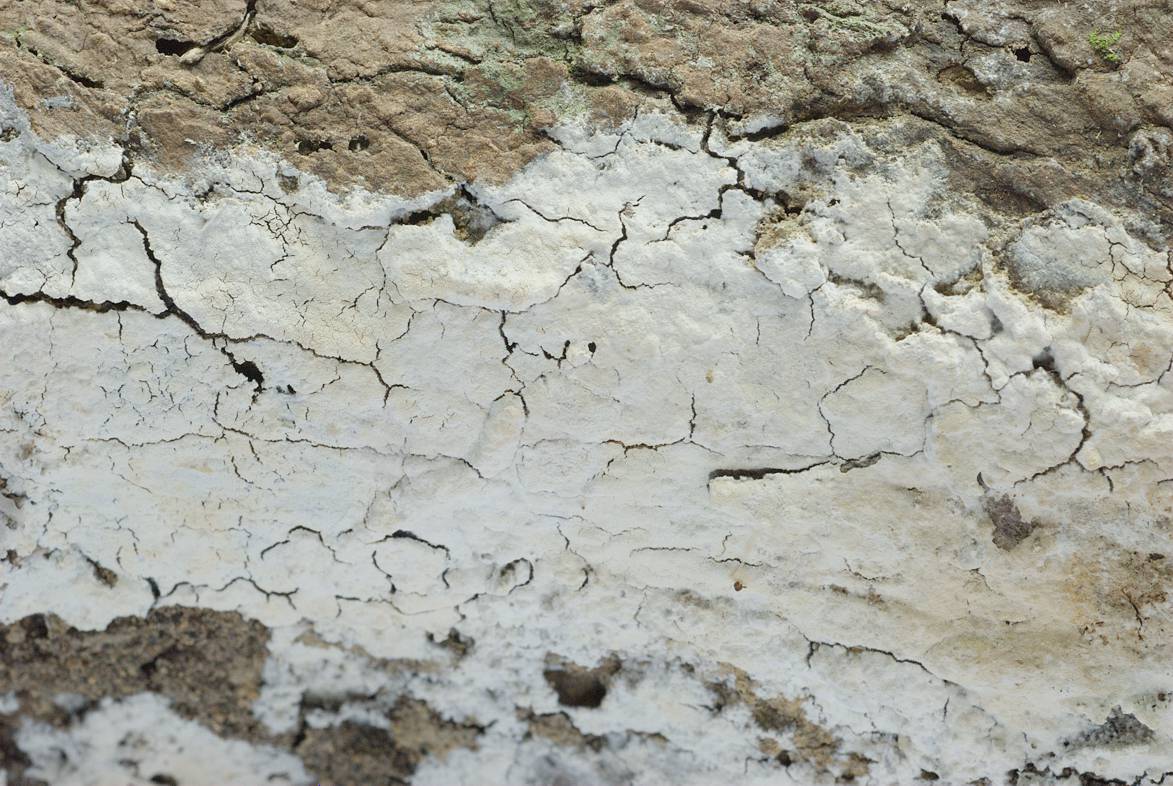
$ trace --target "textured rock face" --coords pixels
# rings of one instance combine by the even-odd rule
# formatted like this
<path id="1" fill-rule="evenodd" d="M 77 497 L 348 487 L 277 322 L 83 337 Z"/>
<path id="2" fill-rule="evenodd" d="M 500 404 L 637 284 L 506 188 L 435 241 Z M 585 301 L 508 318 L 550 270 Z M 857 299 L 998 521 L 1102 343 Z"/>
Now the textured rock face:
<path id="1" fill-rule="evenodd" d="M 1074 7 L 1052 3 L 348 2 L 0 3 L 0 784 L 752 783 L 1157 784 L 1173 773 L 1173 366 L 1173 7 L 1158 1 Z"/>

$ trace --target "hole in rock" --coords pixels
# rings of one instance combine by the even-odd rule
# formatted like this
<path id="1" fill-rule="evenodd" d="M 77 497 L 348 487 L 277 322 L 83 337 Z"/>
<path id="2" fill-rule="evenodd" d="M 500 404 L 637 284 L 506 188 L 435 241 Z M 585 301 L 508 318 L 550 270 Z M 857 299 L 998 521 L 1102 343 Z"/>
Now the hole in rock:
<path id="1" fill-rule="evenodd" d="M 233 360 L 232 364 L 236 372 L 243 376 L 254 384 L 259 392 L 263 388 L 264 376 L 256 364 L 251 359 L 238 362 Z"/>
<path id="2" fill-rule="evenodd" d="M 251 31 L 251 37 L 259 43 L 277 48 L 288 49 L 295 48 L 299 43 L 297 38 L 291 35 L 279 33 L 267 27 L 262 26 L 258 26 Z"/>
<path id="3" fill-rule="evenodd" d="M 1056 373 L 1056 369 L 1055 360 L 1050 347 L 1047 347 L 1032 358 L 1032 365 L 1034 369 L 1039 369 L 1044 370 L 1050 373 Z"/>
<path id="4" fill-rule="evenodd" d="M 399 223 L 414 225 L 428 224 L 443 215 L 449 215 L 453 221 L 455 237 L 472 245 L 483 239 L 491 229 L 503 221 L 492 209 L 478 201 L 474 194 L 466 186 L 461 186 L 456 193 L 425 209 L 411 213 L 401 219 Z"/>
<path id="5" fill-rule="evenodd" d="M 608 684 L 612 676 L 620 670 L 621 664 L 617 657 L 612 656 L 593 668 L 586 668 L 574 663 L 557 658 L 555 664 L 545 670 L 543 675 L 547 682 L 557 695 L 559 703 L 565 706 L 595 708 L 600 706 L 608 692 Z"/>
<path id="6" fill-rule="evenodd" d="M 49 637 L 49 631 L 46 619 L 43 614 L 34 614 L 23 619 L 20 624 L 26 639 L 42 639 Z"/>
<path id="7" fill-rule="evenodd" d="M 188 52 L 196 46 L 195 42 L 162 38 L 156 41 L 156 50 L 161 54 L 171 56 L 180 56 Z"/>
<path id="8" fill-rule="evenodd" d="M 600 706 L 607 693 L 607 688 L 596 675 L 559 671 L 547 671 L 544 675 L 547 681 L 558 695 L 559 703 L 565 706 L 596 708 Z"/>
<path id="9" fill-rule="evenodd" d="M 323 150 L 333 150 L 333 143 L 328 140 L 314 140 L 302 139 L 297 142 L 296 147 L 297 152 L 306 155 L 314 153 Z"/>

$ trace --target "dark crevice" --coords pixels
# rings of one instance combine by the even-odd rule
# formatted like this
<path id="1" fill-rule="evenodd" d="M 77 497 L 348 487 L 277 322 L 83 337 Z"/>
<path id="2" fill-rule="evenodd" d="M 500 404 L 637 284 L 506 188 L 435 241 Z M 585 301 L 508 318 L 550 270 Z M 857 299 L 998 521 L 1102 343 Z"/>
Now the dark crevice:
<path id="1" fill-rule="evenodd" d="M 800 474 L 830 463 L 823 461 L 808 466 L 796 468 L 781 468 L 769 467 L 722 469 L 714 470 L 709 473 L 709 481 L 720 478 L 728 478 L 736 480 L 761 480 L 771 475 L 777 475 Z"/>
<path id="2" fill-rule="evenodd" d="M 92 89 L 101 89 L 105 86 L 102 81 L 93 79 L 85 76 L 74 71 L 63 67 L 59 67 L 62 72 L 72 81 L 84 87 Z"/>
<path id="3" fill-rule="evenodd" d="M 89 301 L 72 296 L 56 297 L 40 292 L 28 294 L 9 294 L 0 290 L 0 297 L 10 305 L 18 305 L 28 303 L 43 303 L 57 308 L 86 310 L 98 313 L 130 311 L 149 313 L 143 306 L 125 301 Z"/>
<path id="4" fill-rule="evenodd" d="M 80 201 L 86 192 L 89 183 L 95 181 L 114 183 L 122 183 L 127 181 L 132 173 L 133 165 L 131 160 L 124 151 L 122 160 L 118 169 L 113 176 L 89 175 L 74 179 L 71 192 L 58 200 L 55 206 L 55 214 L 58 225 L 69 239 L 70 244 L 65 253 L 72 263 L 71 281 L 74 280 L 78 271 L 79 261 L 75 255 L 82 242 L 73 231 L 66 219 L 66 211 L 68 204 L 72 201 Z"/>
<path id="5" fill-rule="evenodd" d="M 86 557 L 86 561 L 90 564 L 92 570 L 95 578 L 104 585 L 109 588 L 116 586 L 118 582 L 118 576 L 115 572 L 104 566 L 92 558 Z"/>
<path id="6" fill-rule="evenodd" d="M 166 648 L 150 659 L 140 664 L 139 670 L 143 677 L 149 682 L 154 675 L 158 672 L 160 661 L 166 660 L 179 653 L 179 648 L 173 645 Z"/>
<path id="7" fill-rule="evenodd" d="M 441 550 L 448 554 L 449 550 L 446 545 L 434 543 L 417 535 L 413 532 L 406 530 L 400 529 L 393 532 L 389 537 L 392 539 L 406 539 L 415 541 L 436 550 Z"/>
<path id="8" fill-rule="evenodd" d="M 250 360 L 236 361 L 233 357 L 232 362 L 233 368 L 242 376 L 254 383 L 258 392 L 263 390 L 264 377 L 262 373 L 255 363 Z"/>
<path id="9" fill-rule="evenodd" d="M 157 52 L 164 55 L 171 56 L 182 56 L 198 45 L 195 42 L 177 39 L 161 38 L 156 41 L 155 46 Z"/>
<path id="10" fill-rule="evenodd" d="M 34 48 L 26 45 L 25 48 L 29 53 L 35 55 L 43 62 L 55 68 L 63 74 L 66 78 L 83 87 L 91 89 L 103 89 L 104 83 L 99 80 L 94 79 L 78 73 L 68 66 L 54 62 Z"/>
<path id="11" fill-rule="evenodd" d="M 570 76 L 577 82 L 586 86 L 601 87 L 610 86 L 618 80 L 615 76 L 591 70 L 581 66 L 579 66 L 571 70 Z"/>
<path id="12" fill-rule="evenodd" d="M 879 462 L 883 457 L 883 452 L 877 452 L 866 456 L 845 461 L 839 467 L 841 473 L 846 473 L 856 469 L 866 468 Z"/>
<path id="13" fill-rule="evenodd" d="M 170 56 L 177 56 L 188 65 L 194 65 L 206 54 L 221 49 L 236 40 L 248 30 L 254 18 L 256 10 L 256 0 L 247 0 L 244 13 L 239 24 L 202 45 L 190 41 L 175 39 L 160 39 L 156 41 L 156 50 L 163 54 Z"/>
<path id="14" fill-rule="evenodd" d="M 1087 408 L 1083 395 L 1070 387 L 1067 380 L 1058 369 L 1052 348 L 1048 346 L 1032 358 L 1032 370 L 1044 372 L 1049 376 L 1056 387 L 1070 394 L 1074 401 L 1073 409 L 1081 416 L 1083 422 L 1079 442 L 1064 461 L 1038 472 L 1018 482 L 1029 482 L 1073 463 L 1082 468 L 1078 456 L 1092 436 L 1090 413 Z"/>
<path id="15" fill-rule="evenodd" d="M 303 155 L 309 155 L 324 150 L 333 150 L 334 146 L 332 141 L 327 139 L 301 139 L 296 143 L 295 148 L 297 152 Z"/>
<path id="16" fill-rule="evenodd" d="M 543 673 L 543 677 L 556 694 L 559 702 L 563 706 L 587 708 L 598 708 L 606 697 L 611 679 L 621 670 L 622 664 L 618 658 L 612 655 L 594 668 L 585 668 L 575 663 L 554 657 L 554 661 Z"/>
<path id="17" fill-rule="evenodd" d="M 249 92 L 234 98 L 230 100 L 221 106 L 221 111 L 228 112 L 240 106 L 255 100 L 260 97 L 266 95 L 268 92 L 262 89 L 256 89 L 258 84 L 254 83 L 254 89 Z"/>
<path id="18" fill-rule="evenodd" d="M 299 42 L 297 38 L 291 35 L 279 33 L 275 31 L 263 24 L 258 24 L 249 32 L 252 39 L 259 43 L 264 45 L 282 49 L 291 49 L 296 48 Z"/>
<path id="19" fill-rule="evenodd" d="M 535 573 L 532 562 L 525 558 L 518 558 L 508 563 L 502 567 L 499 574 L 502 579 L 517 573 L 519 566 L 524 564 L 528 570 L 527 578 L 522 582 L 510 588 L 509 593 L 528 585 L 533 581 Z"/>
<path id="20" fill-rule="evenodd" d="M 165 307 L 167 313 L 177 317 L 202 338 L 213 341 L 213 346 L 226 357 L 235 371 L 254 385 L 257 394 L 263 391 L 263 374 L 254 362 L 250 360 L 239 361 L 226 347 L 215 343 L 216 338 L 227 341 L 227 335 L 208 332 L 185 310 L 178 306 L 165 287 L 162 274 L 162 262 L 155 253 L 146 230 L 136 218 L 129 222 L 140 233 L 145 254 L 154 266 L 154 273 L 156 294 Z"/>
<path id="21" fill-rule="evenodd" d="M 426 225 L 445 215 L 449 216 L 453 223 L 455 237 L 473 246 L 478 243 L 497 225 L 509 222 L 480 200 L 466 185 L 461 184 L 452 195 L 425 208 L 411 212 L 392 222 L 398 225 Z"/>

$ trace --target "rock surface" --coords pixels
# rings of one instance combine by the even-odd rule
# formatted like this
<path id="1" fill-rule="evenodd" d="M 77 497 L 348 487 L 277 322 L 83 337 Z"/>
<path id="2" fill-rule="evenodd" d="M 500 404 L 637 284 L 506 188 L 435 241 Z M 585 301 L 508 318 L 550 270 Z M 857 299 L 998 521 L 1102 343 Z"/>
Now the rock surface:
<path id="1" fill-rule="evenodd" d="M 852 2 L 241 0 L 183 3 L 0 0 L 0 784 L 686 784 L 737 783 L 1160 784 L 1173 772 L 1173 417 L 1173 6 L 1168 2 Z"/>

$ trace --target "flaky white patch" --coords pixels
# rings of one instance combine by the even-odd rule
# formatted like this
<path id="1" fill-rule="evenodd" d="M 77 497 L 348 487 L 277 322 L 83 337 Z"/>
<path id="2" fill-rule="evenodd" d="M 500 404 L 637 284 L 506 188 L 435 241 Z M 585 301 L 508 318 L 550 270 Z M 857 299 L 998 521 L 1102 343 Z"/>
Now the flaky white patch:
<path id="1" fill-rule="evenodd" d="M 272 731 L 291 729 L 306 691 L 343 696 L 335 722 L 387 709 L 389 684 L 424 698 L 445 716 L 486 726 L 478 748 L 424 764 L 421 783 L 553 781 L 548 741 L 527 734 L 523 713 L 567 712 L 581 733 L 610 739 L 604 758 L 562 750 L 566 778 L 644 782 L 776 781 L 781 767 L 762 738 L 793 749 L 794 728 L 763 728 L 744 704 L 716 707 L 711 686 L 743 669 L 761 695 L 800 699 L 808 719 L 837 740 L 834 756 L 858 753 L 877 782 L 909 782 L 924 770 L 959 783 L 1037 760 L 1127 779 L 1158 769 L 1173 732 L 1166 690 L 1170 611 L 1163 592 L 1173 476 L 1173 319 L 1167 249 L 1150 249 L 1110 212 L 1078 200 L 1020 223 L 949 191 L 936 142 L 884 152 L 849 131 L 738 143 L 649 114 L 613 137 L 562 128 L 559 148 L 502 186 L 469 191 L 498 221 L 479 241 L 428 208 L 449 193 L 410 203 L 363 193 L 338 200 L 307 178 L 290 194 L 280 162 L 228 158 L 183 182 L 138 167 L 124 180 L 104 170 L 72 199 L 76 175 L 49 164 L 27 133 L 0 146 L 8 183 L 0 199 L 1 458 L 5 549 L 0 619 L 50 611 L 85 629 L 165 603 L 240 611 L 277 629 L 258 714 Z M 589 667 L 614 652 L 624 664 L 599 708 L 564 708 L 542 676 L 549 652 Z M 1079 743 L 1117 708 L 1154 731 L 1151 740 L 1112 748 Z M 1049 275 L 1074 288 L 1066 311 L 1047 310 L 1018 286 L 1047 285 Z M 836 767 L 796 756 L 788 771 L 803 782 L 835 777 Z M 430 664 L 386 683 L 368 656 Z M 473 643 L 460 659 L 437 645 L 455 632 Z M 297 638 L 305 630 L 344 649 L 314 651 Z M 98 566 L 117 575 L 113 587 L 95 580 Z M 60 201 L 75 244 L 55 218 Z"/>

